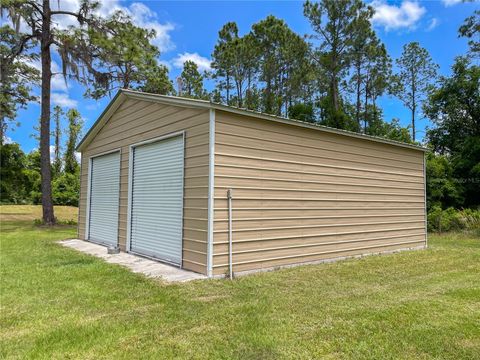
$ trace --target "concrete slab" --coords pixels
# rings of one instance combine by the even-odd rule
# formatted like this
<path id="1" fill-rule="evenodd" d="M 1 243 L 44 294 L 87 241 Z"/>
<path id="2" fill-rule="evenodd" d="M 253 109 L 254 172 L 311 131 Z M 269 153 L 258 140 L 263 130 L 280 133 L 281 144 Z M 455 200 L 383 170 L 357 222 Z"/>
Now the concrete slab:
<path id="1" fill-rule="evenodd" d="M 184 282 L 208 278 L 204 275 L 182 269 L 143 257 L 123 252 L 116 254 L 107 254 L 107 247 L 78 239 L 70 239 L 68 240 L 58 241 L 61 245 L 101 258 L 109 263 L 116 264 L 126 267 L 134 273 L 140 273 L 148 277 L 155 278 L 160 278 L 168 282 Z"/>

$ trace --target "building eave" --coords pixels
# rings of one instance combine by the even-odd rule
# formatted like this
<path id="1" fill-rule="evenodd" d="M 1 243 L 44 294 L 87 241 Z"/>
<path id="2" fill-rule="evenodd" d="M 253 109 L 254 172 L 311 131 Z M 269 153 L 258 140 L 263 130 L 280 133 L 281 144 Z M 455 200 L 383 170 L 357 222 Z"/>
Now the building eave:
<path id="1" fill-rule="evenodd" d="M 361 139 L 426 152 L 426 148 L 416 145 L 369 135 L 361 134 L 345 130 L 336 129 L 321 125 L 308 123 L 301 121 L 262 113 L 251 110 L 229 106 L 204 100 L 186 98 L 171 96 L 146 93 L 127 89 L 120 89 L 109 104 L 83 138 L 77 147 L 77 151 L 82 152 L 120 105 L 128 98 L 161 103 L 176 106 L 194 108 L 199 108 L 207 110 L 212 109 L 240 115 L 252 117 L 269 121 L 311 129 L 339 135 Z"/>

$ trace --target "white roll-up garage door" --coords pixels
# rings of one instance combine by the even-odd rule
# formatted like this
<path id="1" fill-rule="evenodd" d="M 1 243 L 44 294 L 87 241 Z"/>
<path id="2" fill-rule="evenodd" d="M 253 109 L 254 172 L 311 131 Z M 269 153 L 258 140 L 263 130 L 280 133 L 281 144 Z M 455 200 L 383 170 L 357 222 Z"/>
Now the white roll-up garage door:
<path id="1" fill-rule="evenodd" d="M 131 192 L 131 218 L 130 251 L 157 258 L 174 264 L 181 265 L 182 253 L 183 193 L 184 144 L 183 135 L 169 138 L 139 146 L 133 147 L 133 162 Z"/>
<path id="2" fill-rule="evenodd" d="M 120 170 L 120 153 L 116 152 L 105 155 L 95 157 L 91 159 L 90 188 L 89 225 L 89 240 L 108 245 L 117 245 L 118 237 L 118 216 L 119 194 Z"/>

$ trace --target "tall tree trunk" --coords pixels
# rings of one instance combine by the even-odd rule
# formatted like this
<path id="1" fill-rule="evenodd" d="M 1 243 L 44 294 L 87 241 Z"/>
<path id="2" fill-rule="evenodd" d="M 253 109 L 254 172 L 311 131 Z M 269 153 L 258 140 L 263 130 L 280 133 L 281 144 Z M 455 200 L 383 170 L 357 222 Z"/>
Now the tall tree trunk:
<path id="1" fill-rule="evenodd" d="M 230 77 L 227 70 L 226 75 L 226 99 L 227 105 L 230 105 L 230 91 L 229 93 L 230 87 Z"/>
<path id="2" fill-rule="evenodd" d="M 357 69 L 357 75 L 356 94 L 356 119 L 358 126 L 359 131 L 361 128 L 360 120 L 361 100 L 361 81 L 360 77 L 361 73 L 361 68 L 359 64 L 358 63 L 356 67 Z"/>
<path id="3" fill-rule="evenodd" d="M 6 123 L 5 118 L 1 113 L 0 116 L 0 146 L 2 146 L 4 142 L 4 138 L 6 129 Z"/>
<path id="4" fill-rule="evenodd" d="M 61 112 L 57 109 L 55 109 L 55 115 L 54 113 L 55 121 L 55 130 L 54 135 L 55 133 L 54 147 L 55 145 L 54 152 L 54 172 L 53 177 L 58 176 L 60 173 L 61 168 L 60 157 L 60 139 L 61 135 L 60 122 Z"/>
<path id="5" fill-rule="evenodd" d="M 412 111 L 412 138 L 415 143 L 416 136 L 415 135 L 416 132 L 415 127 L 415 117 L 416 105 L 414 101 Z"/>
<path id="6" fill-rule="evenodd" d="M 243 81 L 239 80 L 237 76 L 235 79 L 235 81 L 237 92 L 237 102 L 238 102 L 237 106 L 241 108 L 243 107 L 243 85 Z"/>
<path id="7" fill-rule="evenodd" d="M 338 83 L 338 79 L 337 54 L 338 54 L 336 45 L 332 47 L 332 53 L 334 54 L 332 60 L 332 65 L 331 69 L 332 71 L 331 86 L 332 106 L 336 113 L 338 113 L 339 109 L 339 104 Z"/>
<path id="8" fill-rule="evenodd" d="M 3 113 L 0 113 L 0 145 L 3 145 L 4 139 L 5 134 L 7 129 L 7 125 L 6 118 Z M 4 64 L 2 62 L 2 66 L 0 69 L 0 83 L 2 87 L 2 91 L 4 90 L 2 85 L 6 84 L 6 73 L 3 67 Z"/>
<path id="9" fill-rule="evenodd" d="M 51 24 L 51 18 L 49 0 L 43 0 L 43 15 L 41 45 L 42 86 L 41 93 L 41 109 L 40 132 L 40 147 L 41 169 L 41 182 L 43 221 L 45 225 L 54 225 L 55 221 L 52 197 L 51 186 L 50 144 L 50 106 L 51 84 L 51 56 L 50 52 L 51 36 L 50 28 Z"/>
<path id="10" fill-rule="evenodd" d="M 415 79 L 413 75 L 412 78 L 412 138 L 415 143 L 416 136 L 415 123 L 416 101 L 415 96 L 416 96 Z"/>
<path id="11" fill-rule="evenodd" d="M 331 86 L 332 98 L 332 104 L 335 111 L 336 112 L 340 111 L 339 110 L 338 91 L 337 74 L 335 74 L 332 78 Z"/>
<path id="12" fill-rule="evenodd" d="M 273 109 L 273 105 L 271 101 L 271 93 L 272 83 L 271 85 L 272 80 L 270 74 L 267 74 L 265 91 L 264 110 L 266 113 L 271 114 Z"/>
<path id="13" fill-rule="evenodd" d="M 364 126 L 363 133 L 366 134 L 367 132 L 368 113 L 368 90 L 367 86 L 369 85 L 366 85 L 365 90 L 365 102 L 364 107 L 365 105 L 364 118 Z"/>

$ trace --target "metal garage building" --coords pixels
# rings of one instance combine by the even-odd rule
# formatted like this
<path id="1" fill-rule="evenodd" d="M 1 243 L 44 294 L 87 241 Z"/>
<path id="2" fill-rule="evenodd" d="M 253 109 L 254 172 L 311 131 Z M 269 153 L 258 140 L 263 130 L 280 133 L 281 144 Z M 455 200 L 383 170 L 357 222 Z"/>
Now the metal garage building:
<path id="1" fill-rule="evenodd" d="M 115 97 L 78 146 L 82 155 L 80 204 L 78 238 L 108 245 L 118 245 L 122 250 L 147 256 L 211 276 L 225 274 L 231 264 L 237 272 L 372 253 L 426 247 L 426 240 L 424 148 L 267 115 L 203 101 L 122 90 Z M 226 195 L 230 188 L 232 196 L 230 202 Z"/>

